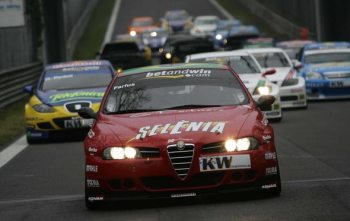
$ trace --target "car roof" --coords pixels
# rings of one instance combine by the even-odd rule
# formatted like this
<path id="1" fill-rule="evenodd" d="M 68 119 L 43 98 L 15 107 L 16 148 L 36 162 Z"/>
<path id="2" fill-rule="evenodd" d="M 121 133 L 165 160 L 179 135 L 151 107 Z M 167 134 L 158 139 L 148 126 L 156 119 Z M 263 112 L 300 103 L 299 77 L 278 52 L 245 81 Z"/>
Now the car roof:
<path id="1" fill-rule="evenodd" d="M 73 61 L 57 63 L 51 64 L 46 66 L 45 69 L 46 70 L 51 70 L 65 68 L 71 67 L 75 67 L 94 66 L 111 66 L 110 62 L 106 60 L 80 60 L 78 61 Z"/>
<path id="2" fill-rule="evenodd" d="M 121 73 L 122 77 L 124 75 L 129 75 L 134 74 L 147 72 L 154 71 L 159 71 L 177 69 L 192 69 L 196 68 L 211 69 L 227 69 L 229 68 L 225 65 L 212 63 L 181 63 L 177 64 L 171 64 L 161 65 L 149 66 L 138 68 L 128 69 Z"/>
<path id="3" fill-rule="evenodd" d="M 313 43 L 305 45 L 304 50 L 316 50 L 333 49 L 350 48 L 350 43 L 348 42 L 323 42 L 321 43 Z"/>
<path id="4" fill-rule="evenodd" d="M 203 19 L 207 20 L 205 19 L 218 19 L 218 16 L 212 15 L 204 15 L 202 16 L 198 16 L 194 19 L 196 20 Z"/>
<path id="5" fill-rule="evenodd" d="M 311 50 L 307 50 L 303 53 L 307 55 L 314 54 L 330 53 L 335 52 L 350 52 L 350 48 L 330 48 L 332 49 L 327 49 Z"/>
<path id="6" fill-rule="evenodd" d="M 153 22 L 153 18 L 149 16 L 145 16 L 143 17 L 135 17 L 131 20 L 134 21 L 143 21 L 152 20 Z"/>
<path id="7" fill-rule="evenodd" d="M 202 53 L 192 54 L 188 56 L 192 59 L 197 59 L 213 57 L 217 57 L 232 56 L 250 56 L 247 52 L 241 51 L 224 51 L 220 52 L 212 52 Z"/>
<path id="8" fill-rule="evenodd" d="M 276 52 L 284 52 L 284 50 L 280 48 L 272 47 L 268 47 L 270 48 L 253 48 L 241 49 L 237 51 L 245 51 L 249 53 L 261 53 Z"/>

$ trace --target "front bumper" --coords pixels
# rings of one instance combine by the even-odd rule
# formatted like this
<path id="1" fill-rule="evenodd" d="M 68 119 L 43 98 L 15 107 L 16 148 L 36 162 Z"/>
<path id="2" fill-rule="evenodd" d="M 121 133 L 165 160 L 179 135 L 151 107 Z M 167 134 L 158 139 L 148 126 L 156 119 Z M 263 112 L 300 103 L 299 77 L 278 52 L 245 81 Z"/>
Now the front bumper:
<path id="1" fill-rule="evenodd" d="M 341 99 L 350 98 L 350 80 L 349 78 L 346 78 L 342 79 L 337 79 L 331 80 L 327 79 L 313 80 L 306 80 L 306 95 L 308 100 L 313 100 L 334 99 Z"/>
<path id="2" fill-rule="evenodd" d="M 300 108 L 305 107 L 307 106 L 306 93 L 305 86 L 305 82 L 304 78 L 300 77 L 298 77 L 298 84 L 290 86 L 284 86 L 280 87 L 280 92 L 281 102 L 282 108 Z"/>
<path id="3" fill-rule="evenodd" d="M 254 190 L 266 190 L 278 187 L 280 181 L 276 154 L 273 143 L 262 145 L 259 149 L 238 154 L 248 154 L 251 162 L 251 168 L 219 170 L 206 172 L 200 172 L 199 165 L 200 164 L 199 157 L 206 156 L 214 156 L 230 155 L 230 153 L 204 155 L 195 150 L 191 168 L 186 178 L 181 179 L 176 175 L 165 150 L 158 158 L 152 158 L 128 160 L 114 160 L 106 161 L 97 156 L 91 155 L 86 155 L 86 171 L 85 176 L 86 196 L 88 201 L 129 200 L 134 200 L 160 198 L 176 198 L 200 196 L 213 194 Z"/>

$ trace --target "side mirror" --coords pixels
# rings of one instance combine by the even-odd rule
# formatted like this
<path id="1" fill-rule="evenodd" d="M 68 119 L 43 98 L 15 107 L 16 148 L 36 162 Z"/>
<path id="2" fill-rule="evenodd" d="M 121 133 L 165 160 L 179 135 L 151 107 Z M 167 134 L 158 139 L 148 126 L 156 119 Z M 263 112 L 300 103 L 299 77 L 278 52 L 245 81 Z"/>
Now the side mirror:
<path id="1" fill-rule="evenodd" d="M 263 96 L 259 97 L 258 101 L 256 103 L 258 107 L 262 110 L 266 109 L 274 103 L 275 99 L 275 97 L 271 95 L 261 95 Z"/>
<path id="2" fill-rule="evenodd" d="M 33 92 L 33 86 L 32 85 L 28 85 L 24 87 L 24 91 L 30 94 L 34 93 Z"/>
<path id="3" fill-rule="evenodd" d="M 300 70 L 303 66 L 303 65 L 300 61 L 296 60 L 292 60 L 293 67 L 297 70 Z"/>
<path id="4" fill-rule="evenodd" d="M 97 117 L 97 113 L 95 113 L 91 108 L 83 107 L 85 108 L 81 108 L 78 112 L 79 116 L 85 119 L 96 119 Z"/>
<path id="5" fill-rule="evenodd" d="M 276 73 L 276 69 L 270 69 L 266 70 L 266 71 L 262 73 L 262 77 L 264 77 L 268 75 L 271 75 Z"/>

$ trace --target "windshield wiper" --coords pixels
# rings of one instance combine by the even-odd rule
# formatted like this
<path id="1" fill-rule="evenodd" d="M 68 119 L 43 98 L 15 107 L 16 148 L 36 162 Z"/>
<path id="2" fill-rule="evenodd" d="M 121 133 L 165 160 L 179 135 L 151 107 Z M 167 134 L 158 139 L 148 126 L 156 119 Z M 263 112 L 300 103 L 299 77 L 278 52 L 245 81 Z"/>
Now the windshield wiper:
<path id="1" fill-rule="evenodd" d="M 165 110 L 182 109 L 186 109 L 199 108 L 216 107 L 220 107 L 223 105 L 209 105 L 195 104 L 197 105 L 193 104 L 188 104 L 190 105 L 183 105 L 175 106 L 162 109 Z"/>
<path id="2" fill-rule="evenodd" d="M 159 109 L 134 109 L 132 110 L 123 110 L 112 112 L 106 112 L 106 114 L 110 115 L 115 114 L 119 114 L 134 113 L 149 112 L 155 111 L 159 111 Z"/>

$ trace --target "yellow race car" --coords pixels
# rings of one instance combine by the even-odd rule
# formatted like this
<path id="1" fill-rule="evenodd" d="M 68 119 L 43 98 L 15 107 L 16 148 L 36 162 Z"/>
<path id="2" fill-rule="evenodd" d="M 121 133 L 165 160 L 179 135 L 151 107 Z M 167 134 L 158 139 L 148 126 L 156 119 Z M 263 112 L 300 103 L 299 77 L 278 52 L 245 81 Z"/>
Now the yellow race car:
<path id="1" fill-rule="evenodd" d="M 91 123 L 89 120 L 83 120 L 78 116 L 77 111 L 84 107 L 89 107 L 96 111 L 98 111 L 105 90 L 114 75 L 114 70 L 110 62 L 102 60 L 93 60 L 89 61 L 79 61 L 62 63 L 50 65 L 45 68 L 36 86 L 29 85 L 25 87 L 25 91 L 31 94 L 29 101 L 25 106 L 26 137 L 28 143 L 36 143 L 40 141 L 51 140 L 61 140 L 67 137 L 76 138 L 83 138 L 87 132 Z"/>

